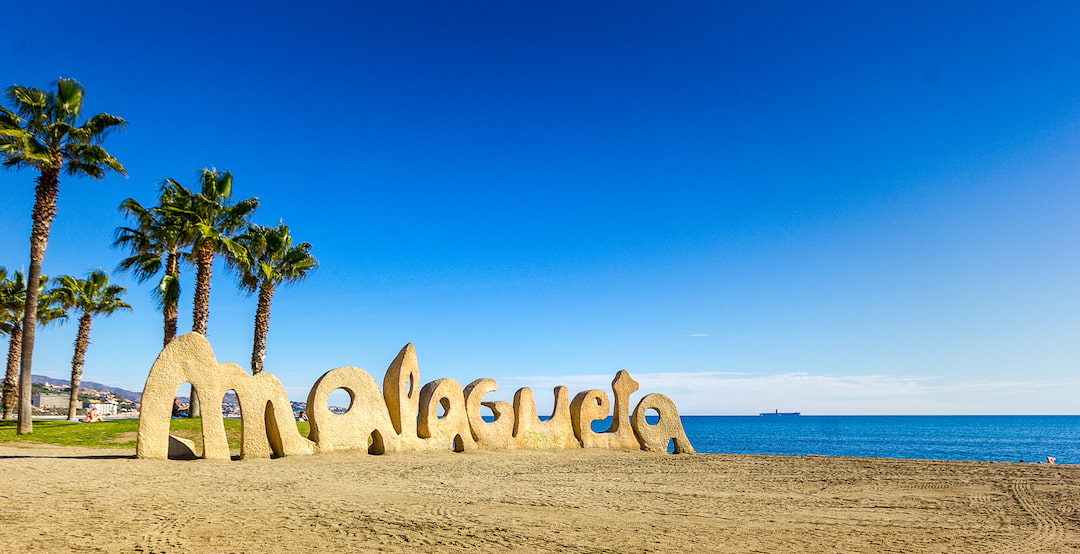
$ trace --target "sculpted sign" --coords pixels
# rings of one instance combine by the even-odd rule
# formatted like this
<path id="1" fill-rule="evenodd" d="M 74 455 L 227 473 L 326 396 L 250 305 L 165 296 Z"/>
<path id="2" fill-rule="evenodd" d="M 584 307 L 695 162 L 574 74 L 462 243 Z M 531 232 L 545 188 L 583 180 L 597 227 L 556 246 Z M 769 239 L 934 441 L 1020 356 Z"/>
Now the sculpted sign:
<path id="1" fill-rule="evenodd" d="M 674 453 L 694 453 L 672 400 L 663 394 L 647 394 L 629 414 L 629 397 L 639 386 L 625 370 L 619 371 L 612 382 L 613 402 L 603 390 L 580 391 L 571 401 L 566 387 L 556 387 L 554 409 L 550 419 L 540 420 L 531 389 L 523 387 L 514 394 L 514 403 L 483 401 L 485 395 L 497 389 L 495 380 L 480 378 L 463 387 L 454 379 L 438 379 L 420 387 L 419 372 L 413 345 L 407 344 L 388 367 L 380 390 L 373 376 L 356 367 L 341 367 L 327 372 L 315 382 L 306 400 L 310 429 L 307 439 L 298 432 L 289 400 L 280 382 L 268 372 L 250 375 L 234 363 L 218 363 L 208 342 L 201 334 L 191 333 L 175 339 L 163 350 L 152 367 L 143 391 L 136 452 L 140 458 L 167 458 L 178 444 L 170 439 L 169 429 L 173 399 L 179 386 L 188 382 L 202 401 L 203 459 L 230 459 L 220 401 L 228 391 L 235 391 L 242 413 L 241 459 L 316 453 L 361 448 L 372 454 L 412 450 L 535 449 L 596 448 L 665 451 L 672 441 Z M 344 414 L 331 413 L 328 406 L 329 394 L 338 389 L 346 390 L 352 401 Z M 593 432 L 592 422 L 613 416 L 607 432 Z M 480 408 L 488 407 L 495 418 L 486 422 Z M 657 418 L 652 424 L 645 417 L 651 415 Z"/>

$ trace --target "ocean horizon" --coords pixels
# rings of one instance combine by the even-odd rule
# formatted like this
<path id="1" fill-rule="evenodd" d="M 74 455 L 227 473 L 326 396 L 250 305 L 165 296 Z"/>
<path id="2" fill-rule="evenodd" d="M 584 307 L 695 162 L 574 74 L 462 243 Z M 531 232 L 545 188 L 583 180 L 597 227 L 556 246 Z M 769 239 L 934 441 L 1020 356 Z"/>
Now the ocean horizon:
<path id="1" fill-rule="evenodd" d="M 1080 464 L 1080 415 L 940 415 L 846 416 L 811 415 L 771 417 L 754 416 L 680 416 L 686 433 L 697 452 L 706 453 L 844 456 L 874 458 L 1019 462 L 1044 462 L 1048 456 L 1056 458 L 1058 464 Z"/>

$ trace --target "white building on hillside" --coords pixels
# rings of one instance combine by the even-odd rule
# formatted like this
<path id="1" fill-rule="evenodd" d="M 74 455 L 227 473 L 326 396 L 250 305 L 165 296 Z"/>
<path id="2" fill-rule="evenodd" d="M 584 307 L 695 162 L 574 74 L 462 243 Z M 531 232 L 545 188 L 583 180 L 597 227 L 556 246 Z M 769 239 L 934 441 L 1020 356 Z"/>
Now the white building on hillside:
<path id="1" fill-rule="evenodd" d="M 86 410 L 89 411 L 90 409 L 97 408 L 99 414 L 104 417 L 105 416 L 116 415 L 118 412 L 118 404 L 112 400 L 107 402 L 97 403 L 86 403 Z"/>

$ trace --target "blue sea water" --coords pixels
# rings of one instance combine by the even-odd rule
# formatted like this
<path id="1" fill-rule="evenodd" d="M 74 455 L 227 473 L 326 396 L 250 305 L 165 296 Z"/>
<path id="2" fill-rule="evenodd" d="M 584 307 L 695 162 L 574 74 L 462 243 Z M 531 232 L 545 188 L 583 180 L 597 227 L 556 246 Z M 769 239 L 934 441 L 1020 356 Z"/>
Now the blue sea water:
<path id="1" fill-rule="evenodd" d="M 787 417 L 735 416 L 682 416 L 684 428 L 696 451 L 703 453 L 729 453 L 874 457 L 925 459 L 1026 462 L 1045 461 L 1047 456 L 1056 457 L 1059 464 L 1080 464 L 1080 416 L 795 416 Z"/>

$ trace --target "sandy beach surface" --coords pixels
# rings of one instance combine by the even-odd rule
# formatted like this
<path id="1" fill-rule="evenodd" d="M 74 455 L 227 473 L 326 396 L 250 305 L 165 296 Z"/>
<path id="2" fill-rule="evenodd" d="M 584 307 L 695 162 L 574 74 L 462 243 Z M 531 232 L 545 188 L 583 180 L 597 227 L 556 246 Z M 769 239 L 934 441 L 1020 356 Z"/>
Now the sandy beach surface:
<path id="1" fill-rule="evenodd" d="M 508 551 L 643 552 L 1080 552 L 1080 466 L 844 458 L 698 454 L 676 455 L 585 450 L 554 452 L 513 451 L 397 453 L 380 456 L 352 453 L 227 462 L 146 460 L 132 459 L 133 450 L 77 448 L 13 443 L 0 444 L 0 550 L 7 552 L 404 552 Z"/>

